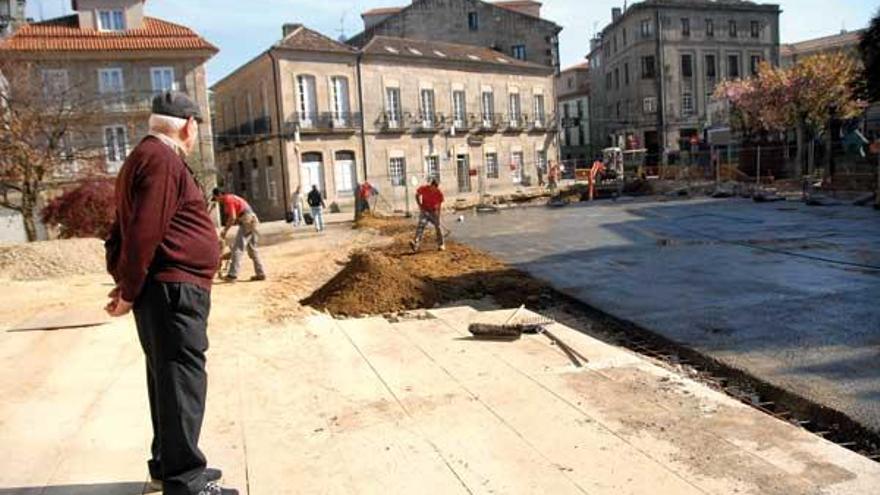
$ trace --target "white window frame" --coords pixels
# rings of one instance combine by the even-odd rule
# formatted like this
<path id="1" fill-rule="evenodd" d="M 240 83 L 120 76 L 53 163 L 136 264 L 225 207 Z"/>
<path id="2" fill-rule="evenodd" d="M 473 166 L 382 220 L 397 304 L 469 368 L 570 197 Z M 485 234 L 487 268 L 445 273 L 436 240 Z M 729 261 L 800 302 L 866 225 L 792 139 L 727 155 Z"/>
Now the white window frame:
<path id="1" fill-rule="evenodd" d="M 467 113 L 466 92 L 460 88 L 452 91 L 453 109 L 453 124 L 456 129 L 465 129 L 467 118 Z"/>
<path id="2" fill-rule="evenodd" d="M 491 127 L 494 123 L 494 91 L 481 91 L 481 113 L 483 125 L 485 127 Z"/>
<path id="3" fill-rule="evenodd" d="M 123 10 L 117 9 L 104 9 L 96 11 L 96 18 L 98 30 L 107 32 L 120 31 L 124 31 L 126 28 L 125 14 Z M 107 17 L 106 19 L 110 26 L 104 24 L 104 18 L 105 14 Z"/>
<path id="4" fill-rule="evenodd" d="M 347 77 L 343 76 L 331 76 L 330 81 L 330 94 L 334 125 L 337 127 L 345 127 L 349 125 L 348 123 L 351 118 L 350 101 L 350 88 Z"/>
<path id="5" fill-rule="evenodd" d="M 385 88 L 385 108 L 387 120 L 387 124 L 389 128 L 399 128 L 401 125 L 401 115 L 402 113 L 400 95 L 401 95 L 399 87 L 392 87 L 390 86 Z"/>
<path id="6" fill-rule="evenodd" d="M 391 157 L 389 160 L 389 178 L 392 186 L 402 187 L 406 185 L 406 161 L 405 157 Z"/>
<path id="7" fill-rule="evenodd" d="M 426 180 L 430 180 L 432 178 L 436 178 L 439 182 L 440 178 L 440 160 L 438 155 L 433 154 L 431 155 L 426 155 L 424 160 L 425 166 L 425 174 Z"/>
<path id="8" fill-rule="evenodd" d="M 333 153 L 335 186 L 337 194 L 348 193 L 352 193 L 355 188 L 356 179 L 355 175 L 356 159 L 356 154 L 352 151 L 346 150 L 338 151 Z M 339 153 L 350 153 L 352 158 L 350 166 L 344 167 L 339 159 Z"/>
<path id="9" fill-rule="evenodd" d="M 168 90 L 176 91 L 178 87 L 175 76 L 175 71 L 173 67 L 167 66 L 160 67 L 153 67 L 150 69 L 151 83 L 151 87 L 154 94 L 157 94 Z M 165 87 L 168 80 L 166 76 L 170 76 L 170 85 Z M 160 84 L 157 86 L 157 74 L 160 78 Z"/>
<path id="10" fill-rule="evenodd" d="M 122 94 L 125 90 L 125 86 L 124 73 L 122 68 L 115 67 L 113 68 L 106 68 L 98 69 L 99 94 Z M 105 83 L 105 74 L 118 74 L 118 78 L 119 84 L 118 88 L 108 87 Z"/>
<path id="11" fill-rule="evenodd" d="M 420 91 L 420 108 L 422 120 L 422 126 L 427 129 L 433 128 L 436 124 L 437 120 L 436 115 L 435 94 L 433 88 L 422 88 Z"/>
<path id="12" fill-rule="evenodd" d="M 522 115 L 521 98 L 519 92 L 513 92 L 509 94 L 509 119 L 511 127 L 516 127 L 520 124 Z"/>
<path id="13" fill-rule="evenodd" d="M 497 152 L 488 152 L 484 154 L 484 158 L 486 171 L 486 179 L 500 179 L 500 172 Z M 490 161 L 490 155 L 493 158 Z"/>
<path id="14" fill-rule="evenodd" d="M 545 103 L 543 94 L 536 94 L 533 96 L 534 116 L 534 122 L 536 128 L 543 128 L 546 117 Z"/>
<path id="15" fill-rule="evenodd" d="M 301 74 L 296 76 L 298 107 L 300 125 L 305 128 L 314 128 L 317 111 L 317 100 L 316 77 L 309 74 Z"/>
<path id="16" fill-rule="evenodd" d="M 108 173 L 114 173 L 118 172 L 128 153 L 128 141 L 127 128 L 123 125 L 115 124 L 102 127 L 102 137 L 104 144 L 105 159 Z M 119 130 L 122 130 L 122 143 L 118 143 Z M 115 142 L 111 143 L 108 138 L 108 131 L 112 131 L 111 137 Z M 115 155 L 115 159 L 111 159 L 111 155 Z M 114 148 L 111 150 L 111 145 Z"/>

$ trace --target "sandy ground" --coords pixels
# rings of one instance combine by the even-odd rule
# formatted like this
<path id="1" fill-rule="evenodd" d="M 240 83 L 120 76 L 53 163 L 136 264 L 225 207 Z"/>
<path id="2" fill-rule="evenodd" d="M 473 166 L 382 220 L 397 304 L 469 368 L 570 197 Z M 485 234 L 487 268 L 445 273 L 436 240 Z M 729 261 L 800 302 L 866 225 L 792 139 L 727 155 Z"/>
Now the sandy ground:
<path id="1" fill-rule="evenodd" d="M 452 493 L 809 494 L 870 494 L 880 481 L 878 465 L 630 354 L 560 326 L 557 330 L 589 357 L 588 367 L 576 369 L 559 350 L 538 335 L 514 344 L 474 343 L 465 332 L 474 310 L 454 309 L 428 314 L 434 320 L 404 319 L 392 324 L 381 318 L 338 321 L 298 303 L 339 272 L 351 251 L 369 246 L 395 250 L 376 230 L 352 230 L 347 224 L 334 225 L 322 235 L 277 224 L 264 226 L 266 245 L 262 249 L 270 281 L 216 285 L 209 329 L 209 396 L 202 445 L 212 464 L 224 468 L 226 482 L 249 494 L 326 493 Z M 11 454 L 0 465 L 0 495 L 141 495 L 145 488 L 145 457 L 150 436 L 141 352 L 130 316 L 102 326 L 64 330 L 15 332 L 10 327 L 42 314 L 64 310 L 78 315 L 101 309 L 111 285 L 108 276 L 97 274 L 36 282 L 2 281 L 8 295 L 0 300 L 0 443 Z M 242 279 L 253 273 L 245 262 Z"/>

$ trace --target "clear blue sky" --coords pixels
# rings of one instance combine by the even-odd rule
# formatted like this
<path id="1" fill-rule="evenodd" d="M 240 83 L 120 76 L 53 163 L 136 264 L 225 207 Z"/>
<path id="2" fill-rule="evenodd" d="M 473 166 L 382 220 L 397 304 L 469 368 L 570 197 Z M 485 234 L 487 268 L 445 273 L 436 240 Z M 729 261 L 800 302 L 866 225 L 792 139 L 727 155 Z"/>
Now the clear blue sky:
<path id="1" fill-rule="evenodd" d="M 209 81 L 215 82 L 265 49 L 281 37 L 281 25 L 285 22 L 299 22 L 334 38 L 339 37 L 341 26 L 349 37 L 363 29 L 359 12 L 377 7 L 407 5 L 408 0 L 147 0 L 148 15 L 184 24 L 193 28 L 220 48 L 221 52 L 208 64 Z M 863 28 L 880 6 L 878 0 L 782 0 L 777 2 L 784 9 L 781 20 L 782 42 L 791 42 L 838 33 L 844 25 L 848 30 Z M 595 31 L 610 21 L 611 7 L 623 5 L 623 0 L 544 0 L 542 15 L 563 27 L 560 44 L 563 67 L 580 62 L 588 50 L 588 40 Z M 37 19 L 53 17 L 71 12 L 69 0 L 28 0 L 28 15 Z"/>

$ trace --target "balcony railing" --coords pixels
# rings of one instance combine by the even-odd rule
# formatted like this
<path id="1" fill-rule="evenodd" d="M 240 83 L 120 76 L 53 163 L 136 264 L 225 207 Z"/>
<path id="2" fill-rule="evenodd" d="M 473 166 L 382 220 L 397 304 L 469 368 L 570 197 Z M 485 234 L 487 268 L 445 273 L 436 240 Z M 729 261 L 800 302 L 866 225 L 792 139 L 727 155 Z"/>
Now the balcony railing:
<path id="1" fill-rule="evenodd" d="M 98 93 L 94 95 L 95 100 L 103 111 L 111 113 L 149 113 L 152 109 L 152 100 L 156 94 L 155 92 L 135 91 L 128 91 L 126 92 L 114 92 Z"/>
<path id="2" fill-rule="evenodd" d="M 455 134 L 480 133 L 494 133 L 500 131 L 508 133 L 525 131 L 532 132 L 547 132 L 555 129 L 554 117 L 544 115 L 537 119 L 526 114 L 513 115 L 497 113 L 486 115 L 479 113 L 471 113 L 462 118 L 451 117 L 438 113 L 426 115 L 420 112 L 403 112 L 399 114 L 386 112 L 381 112 L 373 122 L 375 126 L 380 132 L 389 133 L 424 133 L 451 132 L 454 128 Z"/>
<path id="3" fill-rule="evenodd" d="M 259 118 L 236 127 L 230 128 L 216 134 L 216 145 L 221 149 L 239 145 L 243 145 L 254 141 L 259 138 L 268 136 L 271 132 L 271 122 L 269 116 Z"/>
<path id="4" fill-rule="evenodd" d="M 361 127 L 361 114 L 354 112 L 335 112 L 301 113 L 298 112 L 293 114 L 288 120 L 287 124 L 290 130 L 297 130 L 303 133 L 349 132 L 353 132 Z"/>

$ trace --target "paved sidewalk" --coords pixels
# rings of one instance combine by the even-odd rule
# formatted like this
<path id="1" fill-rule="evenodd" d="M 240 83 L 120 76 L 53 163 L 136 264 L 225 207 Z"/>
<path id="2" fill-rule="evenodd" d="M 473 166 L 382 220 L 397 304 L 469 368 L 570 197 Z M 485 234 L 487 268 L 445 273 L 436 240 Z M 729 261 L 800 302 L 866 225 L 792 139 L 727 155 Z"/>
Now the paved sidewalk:
<path id="1" fill-rule="evenodd" d="M 391 324 L 380 318 L 339 321 L 320 315 L 280 326 L 252 325 L 212 326 L 208 411 L 202 446 L 213 465 L 224 467 L 226 482 L 251 495 L 314 494 L 506 493 L 511 494 L 750 494 L 773 495 L 826 494 L 869 495 L 880 485 L 880 465 L 651 364 L 637 356 L 556 324 L 553 330 L 591 360 L 581 369 L 542 336 L 528 336 L 517 342 L 472 341 L 465 329 L 471 320 L 501 321 L 509 312 L 480 314 L 466 307 L 432 311 L 437 318 Z M 0 332 L 0 441 L 6 454 L 0 470 L 0 495 L 139 495 L 145 491 L 144 455 L 150 438 L 142 362 L 131 320 L 124 319 L 102 327 L 54 332 Z"/>
<path id="2" fill-rule="evenodd" d="M 851 207 L 810 207 L 796 202 L 757 204 L 747 199 L 656 202 L 599 202 L 556 209 L 540 207 L 508 210 L 496 215 L 468 216 L 464 224 L 455 224 L 455 238 L 473 243 L 547 281 L 561 291 L 623 319 L 634 322 L 777 385 L 845 413 L 880 432 L 880 232 L 880 214 L 872 209 Z"/>

